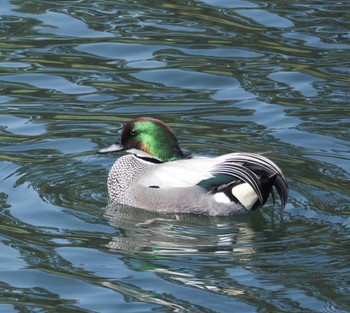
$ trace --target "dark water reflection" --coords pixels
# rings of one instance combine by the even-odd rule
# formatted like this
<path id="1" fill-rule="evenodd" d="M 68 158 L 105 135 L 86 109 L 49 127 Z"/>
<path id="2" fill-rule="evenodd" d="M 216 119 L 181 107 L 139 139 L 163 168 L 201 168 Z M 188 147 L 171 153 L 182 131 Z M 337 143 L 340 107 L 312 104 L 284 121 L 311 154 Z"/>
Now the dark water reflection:
<path id="1" fill-rule="evenodd" d="M 197 1 L 167 1 L 151 4 L 147 1 L 25 1 L 5 0 L 1 2 L 0 49 L 0 312 L 149 312 L 155 310 L 165 312 L 349 312 L 350 277 L 349 150 L 349 3 L 345 1 L 270 1 L 266 2 L 209 0 Z M 185 151 L 201 155 L 217 155 L 235 151 L 271 151 L 269 156 L 281 166 L 289 180 L 290 196 L 283 218 L 268 205 L 265 209 L 246 216 L 219 218 L 196 216 L 159 215 L 132 208 L 107 208 L 106 175 L 115 158 L 96 156 L 95 150 L 115 140 L 126 120 L 139 115 L 153 116 L 168 122 L 174 129 Z"/>

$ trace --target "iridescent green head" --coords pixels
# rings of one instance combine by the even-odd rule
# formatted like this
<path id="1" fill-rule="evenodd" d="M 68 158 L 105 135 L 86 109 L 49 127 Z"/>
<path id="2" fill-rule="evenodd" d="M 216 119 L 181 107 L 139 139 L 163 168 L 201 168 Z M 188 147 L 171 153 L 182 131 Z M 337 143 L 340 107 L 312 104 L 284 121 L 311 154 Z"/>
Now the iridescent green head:
<path id="1" fill-rule="evenodd" d="M 160 120 L 148 117 L 141 117 L 132 120 L 127 123 L 124 128 L 121 136 L 121 140 L 113 145 L 104 149 L 97 150 L 100 153 L 106 153 L 124 150 L 132 150 L 132 152 L 136 150 L 142 151 L 158 159 L 163 162 L 166 162 L 179 159 L 184 158 L 184 154 L 180 148 L 176 137 L 170 128 Z"/>

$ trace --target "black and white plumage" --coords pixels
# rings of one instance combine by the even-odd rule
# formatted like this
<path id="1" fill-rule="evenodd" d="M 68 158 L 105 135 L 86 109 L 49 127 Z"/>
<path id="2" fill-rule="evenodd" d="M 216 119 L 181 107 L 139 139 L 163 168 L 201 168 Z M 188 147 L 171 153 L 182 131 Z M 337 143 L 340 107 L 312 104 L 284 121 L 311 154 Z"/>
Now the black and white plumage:
<path id="1" fill-rule="evenodd" d="M 273 189 L 277 192 L 280 199 L 281 208 L 283 209 L 288 198 L 288 187 L 286 179 L 277 165 L 266 157 L 259 154 L 249 153 L 232 153 L 216 157 L 201 157 L 185 158 L 177 143 L 175 136 L 168 136 L 162 146 L 165 150 L 171 137 L 176 141 L 171 143 L 174 154 L 168 154 L 169 160 L 164 159 L 167 151 L 158 154 L 150 148 L 154 146 L 152 141 L 147 143 L 144 134 L 149 135 L 149 128 L 155 125 L 138 125 L 141 123 L 152 124 L 156 123 L 160 128 L 152 131 L 149 137 L 153 140 L 157 140 L 157 132 L 171 132 L 163 123 L 155 119 L 141 118 L 128 123 L 123 130 L 122 143 L 117 143 L 108 148 L 99 150 L 99 153 L 118 151 L 126 147 L 128 154 L 117 159 L 110 171 L 108 177 L 108 192 L 111 201 L 148 210 L 172 213 L 191 213 L 221 216 L 248 212 L 264 205 L 271 194 L 274 203 Z"/>

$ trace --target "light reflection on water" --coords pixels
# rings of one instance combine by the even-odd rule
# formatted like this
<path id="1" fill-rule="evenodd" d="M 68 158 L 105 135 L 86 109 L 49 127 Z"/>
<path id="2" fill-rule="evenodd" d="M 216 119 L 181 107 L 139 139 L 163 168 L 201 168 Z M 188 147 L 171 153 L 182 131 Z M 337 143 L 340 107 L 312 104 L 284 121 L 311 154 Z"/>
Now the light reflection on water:
<path id="1" fill-rule="evenodd" d="M 233 309 L 238 312 L 350 312 L 348 301 L 350 275 L 349 244 L 349 124 L 348 5 L 346 1 L 290 2 L 215 1 L 161 2 L 150 5 L 147 1 L 121 2 L 97 1 L 93 3 L 68 1 L 54 3 L 8 1 L 1 2 L 0 85 L 0 182 L 0 251 L 0 312 L 42 311 L 47 312 L 106 312 L 113 311 L 148 312 L 152 310 L 182 312 L 226 312 Z M 290 183 L 290 198 L 282 220 L 270 206 L 246 216 L 219 218 L 196 216 L 159 215 L 132 208 L 107 208 L 106 175 L 115 157 L 95 156 L 96 149 L 116 140 L 124 123 L 134 116 L 153 116 L 169 122 L 185 151 L 205 155 L 217 155 L 234 151 L 271 151 L 269 155 L 284 171 Z"/>

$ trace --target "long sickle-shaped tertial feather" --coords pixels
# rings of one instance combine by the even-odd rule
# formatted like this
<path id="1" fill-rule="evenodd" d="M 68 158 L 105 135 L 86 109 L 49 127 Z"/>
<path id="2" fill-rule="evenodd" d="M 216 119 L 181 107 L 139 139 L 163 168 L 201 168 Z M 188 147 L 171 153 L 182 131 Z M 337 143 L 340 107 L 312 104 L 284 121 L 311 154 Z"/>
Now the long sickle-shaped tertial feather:
<path id="1" fill-rule="evenodd" d="M 278 166 L 270 160 L 263 156 L 257 154 L 245 153 L 232 153 L 225 161 L 219 164 L 214 168 L 213 173 L 214 175 L 221 174 L 228 175 L 249 184 L 253 189 L 257 195 L 261 205 L 265 203 L 271 191 L 266 192 L 263 187 L 264 187 L 263 181 L 273 180 L 273 186 L 277 191 L 279 195 L 282 209 L 284 208 L 288 198 L 288 185 L 286 180 Z M 273 201 L 275 204 L 275 199 L 273 196 Z"/>

